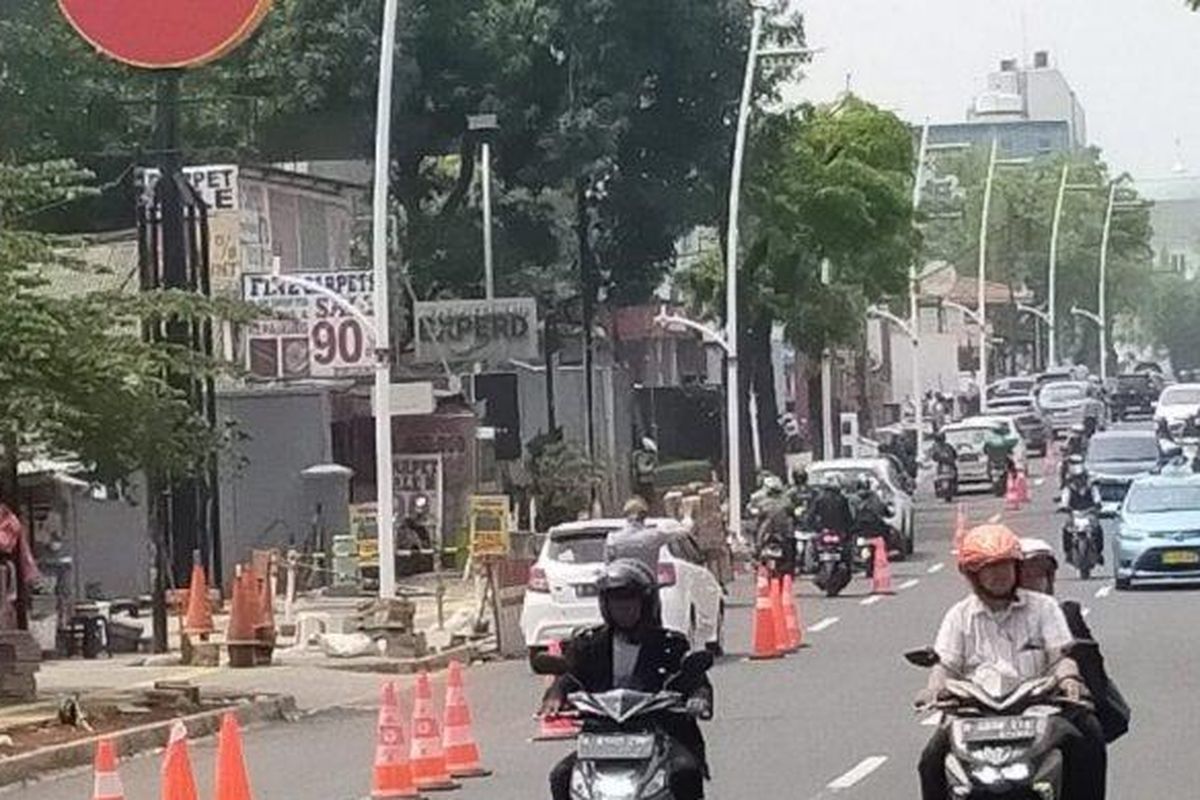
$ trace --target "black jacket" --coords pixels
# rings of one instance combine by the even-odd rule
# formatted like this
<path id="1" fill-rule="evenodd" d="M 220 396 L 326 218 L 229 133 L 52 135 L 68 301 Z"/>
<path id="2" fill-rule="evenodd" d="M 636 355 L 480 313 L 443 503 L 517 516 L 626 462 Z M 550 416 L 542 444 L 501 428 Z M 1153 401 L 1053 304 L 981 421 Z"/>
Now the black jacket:
<path id="1" fill-rule="evenodd" d="M 611 690 L 613 686 L 613 665 L 612 632 L 606 625 L 585 630 L 566 643 L 563 654 L 568 664 L 568 672 L 582 683 L 585 689 L 594 693 Z M 677 673 L 690 648 L 687 638 L 676 632 L 661 628 L 652 628 L 644 635 L 634 673 L 634 689 L 652 693 L 662 690 L 666 679 Z M 664 717 L 662 724 L 666 733 L 695 755 L 707 778 L 708 772 L 704 740 L 697 721 L 688 715 L 673 714 Z M 547 691 L 547 696 L 564 697 L 572 691 L 573 684 L 565 676 L 557 678 Z M 689 696 L 706 695 L 711 702 L 712 684 L 704 677 L 697 686 L 686 692 Z"/>
<path id="2" fill-rule="evenodd" d="M 844 495 L 837 489 L 823 488 L 814 500 L 810 508 L 809 521 L 813 531 L 819 533 L 824 530 L 831 530 L 844 535 L 850 533 L 853 529 L 854 518 L 848 501 Z"/>
<path id="3" fill-rule="evenodd" d="M 1103 657 L 1098 647 L 1072 654 L 1095 705 L 1097 718 L 1100 722 L 1107 742 L 1111 742 L 1128 732 L 1131 715 L 1127 702 L 1106 671 Z M 1080 603 L 1073 601 L 1062 601 L 1061 606 L 1072 635 L 1077 641 L 1094 642 L 1093 634 L 1084 619 Z"/>

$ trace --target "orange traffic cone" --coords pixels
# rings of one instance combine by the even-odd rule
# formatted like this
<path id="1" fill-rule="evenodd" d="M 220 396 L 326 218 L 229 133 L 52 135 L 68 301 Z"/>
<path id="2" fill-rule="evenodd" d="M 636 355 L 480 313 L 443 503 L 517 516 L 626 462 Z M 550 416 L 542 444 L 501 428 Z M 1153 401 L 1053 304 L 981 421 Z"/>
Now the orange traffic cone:
<path id="1" fill-rule="evenodd" d="M 412 728 L 411 763 L 415 783 L 419 789 L 435 791 L 455 789 L 461 785 L 452 780 L 448 771 L 437 720 L 434 713 L 429 677 L 425 672 L 418 676 L 414 692 L 414 704 Z"/>
<path id="2" fill-rule="evenodd" d="M 1005 510 L 1012 511 L 1020 510 L 1021 506 L 1021 501 L 1019 491 L 1017 473 L 1011 472 L 1006 473 L 1006 488 L 1004 498 Z"/>
<path id="3" fill-rule="evenodd" d="M 959 503 L 956 510 L 955 525 L 953 537 L 953 551 L 956 555 L 960 548 L 967 529 L 967 521 L 964 504 Z"/>
<path id="4" fill-rule="evenodd" d="M 785 654 L 792 651 L 785 615 L 782 593 L 781 579 L 773 578 L 770 582 L 770 593 L 773 625 L 776 645 L 779 651 Z"/>
<path id="5" fill-rule="evenodd" d="M 229 652 L 230 666 L 235 667 L 249 667 L 255 665 L 255 653 L 257 646 L 255 640 L 255 625 L 257 614 L 257 602 L 254 596 L 256 587 L 254 574 L 251 570 L 242 571 L 240 566 L 233 584 L 230 614 L 226 635 L 226 645 Z"/>
<path id="6" fill-rule="evenodd" d="M 872 576 L 872 594 L 893 594 L 890 564 L 888 556 L 888 546 L 886 540 L 880 536 L 871 540 L 874 557 Z"/>
<path id="7" fill-rule="evenodd" d="M 782 594 L 784 615 L 788 637 L 788 649 L 793 652 L 800 649 L 803 645 L 803 629 L 797 602 L 794 595 L 794 584 L 792 575 L 786 574 L 782 581 Z"/>
<path id="8" fill-rule="evenodd" d="M 377 741 L 373 772 L 371 796 L 377 800 L 389 800 L 393 798 L 420 798 L 415 784 L 405 738 L 402 718 L 394 682 L 386 681 L 383 685 L 377 725 Z"/>
<path id="9" fill-rule="evenodd" d="M 779 658 L 781 654 L 776 636 L 776 626 L 774 621 L 771 582 L 765 568 L 760 568 L 756 581 L 756 596 L 753 626 L 751 659 L 756 660 Z"/>
<path id="10" fill-rule="evenodd" d="M 276 638 L 276 631 L 273 607 L 273 597 L 270 576 L 267 575 L 257 579 L 253 584 L 256 592 L 256 608 L 257 612 L 254 629 L 254 637 L 258 645 L 255 652 L 257 665 L 271 665 Z"/>
<path id="11" fill-rule="evenodd" d="M 1042 478 L 1046 480 L 1057 480 L 1059 468 L 1058 448 L 1050 444 L 1047 445 L 1045 455 L 1042 461 Z"/>
<path id="12" fill-rule="evenodd" d="M 186 615 L 184 625 L 184 632 L 190 636 L 206 637 L 214 632 L 213 617 L 208 595 L 208 591 L 205 573 L 203 567 L 198 563 L 193 566 L 191 583 L 189 590 Z"/>
<path id="13" fill-rule="evenodd" d="M 98 741 L 96 747 L 94 763 L 94 779 L 93 800 L 123 800 L 124 796 L 123 785 L 117 769 L 117 762 L 115 748 L 111 739 L 106 738 Z"/>
<path id="14" fill-rule="evenodd" d="M 448 771 L 453 778 L 483 777 L 492 774 L 489 770 L 482 768 L 479 747 L 473 736 L 471 728 L 471 716 L 466 698 L 461 664 L 456 659 L 449 663 L 444 710 L 444 733 L 443 746 Z"/>
<path id="15" fill-rule="evenodd" d="M 576 720 L 559 715 L 540 715 L 539 720 L 539 729 L 531 741 L 547 741 L 573 738 L 578 734 L 580 726 Z M 562 647 L 559 641 L 553 639 L 548 646 L 547 651 L 549 655 L 562 656 Z M 548 677 L 546 682 L 548 688 L 553 682 L 554 678 Z"/>
<path id="16" fill-rule="evenodd" d="M 162 766 L 161 800 L 198 800 L 198 794 L 189 756 L 186 728 L 182 722 L 177 721 L 171 731 Z"/>
<path id="17" fill-rule="evenodd" d="M 215 800 L 253 800 L 244 757 L 242 735 L 235 715 L 231 712 L 226 712 L 222 718 L 218 741 L 215 786 Z"/>
<path id="18" fill-rule="evenodd" d="M 1017 485 L 1017 492 L 1019 503 L 1025 505 L 1031 503 L 1031 497 L 1028 478 L 1026 472 L 1023 470 L 1018 472 L 1016 477 Z"/>

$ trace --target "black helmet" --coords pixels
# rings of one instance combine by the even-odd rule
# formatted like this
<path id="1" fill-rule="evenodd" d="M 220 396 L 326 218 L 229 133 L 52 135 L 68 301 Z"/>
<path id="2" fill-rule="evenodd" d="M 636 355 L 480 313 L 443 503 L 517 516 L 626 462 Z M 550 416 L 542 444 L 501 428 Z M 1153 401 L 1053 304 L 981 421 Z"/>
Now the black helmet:
<path id="1" fill-rule="evenodd" d="M 613 625 L 608 606 L 609 600 L 615 597 L 638 596 L 642 601 L 642 612 L 639 623 L 639 628 L 658 624 L 659 608 L 657 577 L 651 568 L 642 561 L 628 558 L 620 558 L 609 563 L 597 582 L 601 614 L 606 624 Z"/>

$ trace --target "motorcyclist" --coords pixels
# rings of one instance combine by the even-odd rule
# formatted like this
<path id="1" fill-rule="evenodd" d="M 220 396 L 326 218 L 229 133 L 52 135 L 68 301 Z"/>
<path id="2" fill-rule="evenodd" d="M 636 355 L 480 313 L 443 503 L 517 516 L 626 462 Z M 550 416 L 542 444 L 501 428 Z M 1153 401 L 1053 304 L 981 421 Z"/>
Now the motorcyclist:
<path id="1" fill-rule="evenodd" d="M 579 688 L 575 681 L 587 692 L 598 693 L 620 688 L 646 692 L 662 691 L 666 679 L 677 673 L 690 646 L 685 636 L 661 627 L 657 586 L 654 574 L 642 562 L 630 559 L 619 559 L 609 564 L 599 582 L 599 603 L 604 624 L 587 630 L 567 642 L 563 653 L 569 677 L 559 676 L 545 692 L 541 712 L 544 716 L 562 712 L 568 693 Z M 711 719 L 713 704 L 712 686 L 705 676 L 692 687 L 676 687 L 687 695 L 688 714 L 667 714 L 659 722 L 670 740 L 669 781 L 672 796 L 681 800 L 696 800 L 704 796 L 703 781 L 709 776 L 704 740 L 696 718 Z M 573 752 L 557 764 L 549 775 L 553 800 L 571 800 L 571 776 L 577 758 Z"/>
<path id="2" fill-rule="evenodd" d="M 1002 493 L 1008 478 L 1015 473 L 1016 469 L 1012 456 L 1018 442 L 1018 437 L 1010 433 L 1007 425 L 1001 421 L 997 421 L 987 435 L 983 443 L 983 450 L 988 460 L 989 469 L 996 484 L 997 493 Z"/>
<path id="3" fill-rule="evenodd" d="M 806 509 L 812 501 L 814 494 L 813 489 L 810 485 L 807 471 L 802 467 L 797 467 L 791 472 L 792 483 L 790 491 L 792 505 L 796 509 Z"/>
<path id="4" fill-rule="evenodd" d="M 888 519 L 892 510 L 879 493 L 871 478 L 862 475 L 857 482 L 857 492 L 858 499 L 854 509 L 854 518 L 853 533 L 857 536 L 868 538 L 883 537 L 891 545 L 889 534 L 890 530 Z"/>
<path id="5" fill-rule="evenodd" d="M 842 490 L 842 480 L 835 472 L 824 477 L 811 505 L 809 517 L 809 529 L 817 532 L 832 531 L 844 536 L 853 530 L 854 516 L 849 502 Z"/>
<path id="6" fill-rule="evenodd" d="M 1066 483 L 1062 493 L 1062 506 L 1069 512 L 1082 512 L 1093 516 L 1093 524 L 1091 530 L 1094 548 L 1100 564 L 1104 564 L 1104 551 L 1103 532 L 1097 518 L 1102 504 L 1098 491 L 1091 482 L 1082 457 L 1077 455 L 1068 459 Z M 1070 554 L 1073 550 L 1073 529 L 1069 522 L 1062 528 L 1062 540 L 1063 552 Z"/>
<path id="7" fill-rule="evenodd" d="M 1060 489 L 1065 487 L 1068 465 L 1071 458 L 1075 456 L 1082 458 L 1086 457 L 1088 441 L 1084 425 L 1076 424 L 1071 427 L 1062 452 L 1062 458 L 1060 464 Z"/>
<path id="8" fill-rule="evenodd" d="M 1065 654 L 1073 640 L 1066 618 L 1056 602 L 1049 596 L 1019 588 L 1018 576 L 1022 555 L 1020 539 L 1009 528 L 998 524 L 987 524 L 968 531 L 959 549 L 958 566 L 973 592 L 946 612 L 934 646 L 939 659 L 930 674 L 928 685 L 917 697 L 917 705 L 924 708 L 943 697 L 948 679 L 970 679 L 997 674 L 1012 681 L 1022 681 L 1053 675 L 1067 701 L 1078 704 L 1088 692 L 1075 661 Z M 1089 741 L 1065 717 L 1047 717 L 1048 740 L 1063 751 L 1067 796 L 1082 800 L 1102 800 L 1104 792 L 1103 754 L 1089 748 Z M 951 746 L 949 725 L 940 725 L 922 754 L 918 767 L 923 800 L 945 800 L 948 794 L 944 760 Z"/>
<path id="9" fill-rule="evenodd" d="M 779 575 L 794 574 L 797 551 L 795 536 L 792 498 L 781 480 L 773 475 L 767 475 L 764 479 L 762 488 L 752 500 L 754 515 L 757 521 L 756 536 L 757 553 L 761 556 L 765 548 L 779 549 L 780 557 L 774 558 L 776 571 Z"/>
<path id="10" fill-rule="evenodd" d="M 624 505 L 625 526 L 607 534 L 605 545 L 605 561 L 610 562 L 626 558 L 638 560 L 647 565 L 653 574 L 657 574 L 658 562 L 662 546 L 667 543 L 669 536 L 663 530 L 647 525 L 648 507 L 640 497 L 632 497 Z"/>
<path id="11" fill-rule="evenodd" d="M 430 533 L 431 518 L 428 499 L 423 495 L 419 495 L 413 500 L 409 513 L 403 518 L 398 544 L 398 550 L 428 550 L 432 548 L 432 539 Z"/>
<path id="12" fill-rule="evenodd" d="M 1095 647 L 1079 649 L 1073 655 L 1096 708 L 1094 723 L 1085 719 L 1072 720 L 1084 735 L 1096 737 L 1096 725 L 1104 743 L 1110 743 L 1126 733 L 1129 727 L 1130 711 L 1127 703 L 1107 673 L 1104 660 L 1097 643 Z M 1020 570 L 1020 586 L 1024 589 L 1053 596 L 1058 562 L 1053 548 L 1045 541 L 1037 538 L 1023 537 L 1021 543 L 1023 558 Z M 1084 618 L 1081 605 L 1073 599 L 1059 602 L 1073 636 L 1077 642 L 1096 642 L 1095 638 Z"/>
<path id="13" fill-rule="evenodd" d="M 930 456 L 935 465 L 946 465 L 952 468 L 957 472 L 957 449 L 946 440 L 944 432 L 938 431 L 933 434 L 933 442 L 930 452 Z"/>

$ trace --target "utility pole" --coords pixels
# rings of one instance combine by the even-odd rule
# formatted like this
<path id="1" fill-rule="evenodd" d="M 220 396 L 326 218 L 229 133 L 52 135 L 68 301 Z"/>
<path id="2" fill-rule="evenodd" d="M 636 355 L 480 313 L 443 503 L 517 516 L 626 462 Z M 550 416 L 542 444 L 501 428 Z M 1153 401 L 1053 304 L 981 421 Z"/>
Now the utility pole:
<path id="1" fill-rule="evenodd" d="M 836 457 L 836 449 L 834 445 L 834 434 L 832 400 L 832 350 L 827 346 L 823 353 L 821 365 L 822 403 L 822 434 L 823 440 L 822 455 L 823 459 L 828 460 Z M 831 284 L 831 263 L 827 257 L 821 264 L 821 282 L 827 286 Z"/>

